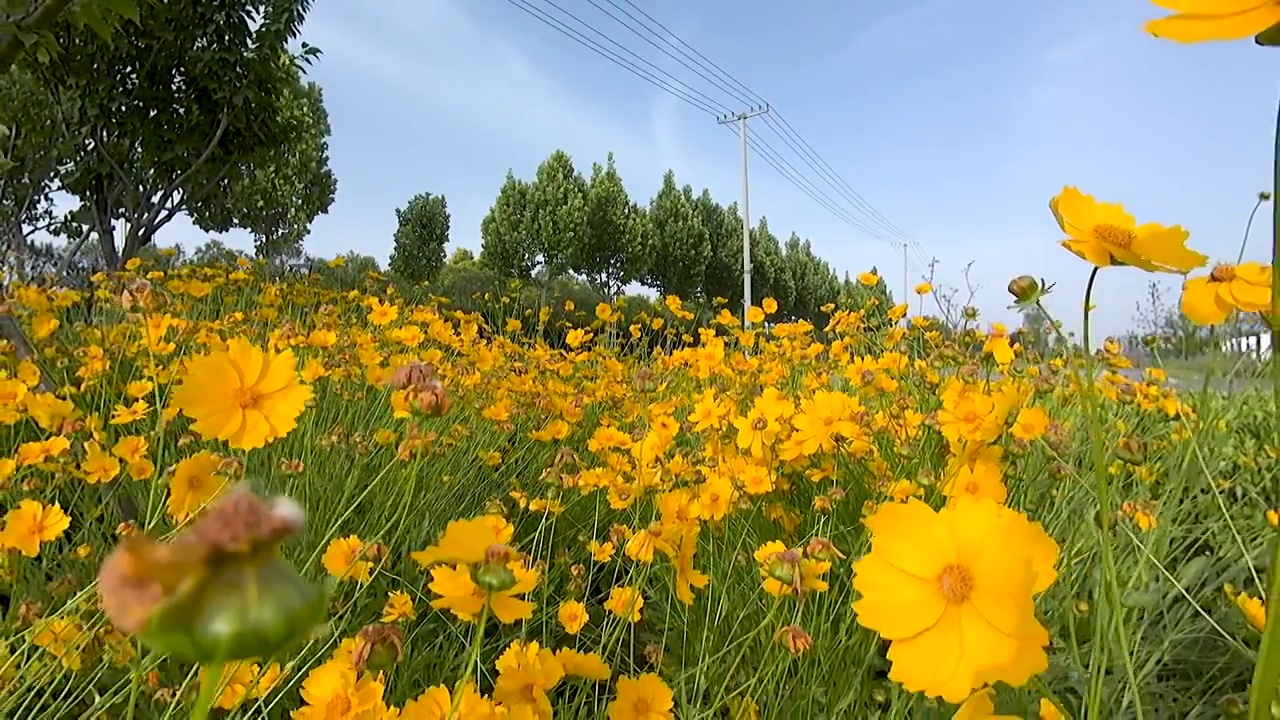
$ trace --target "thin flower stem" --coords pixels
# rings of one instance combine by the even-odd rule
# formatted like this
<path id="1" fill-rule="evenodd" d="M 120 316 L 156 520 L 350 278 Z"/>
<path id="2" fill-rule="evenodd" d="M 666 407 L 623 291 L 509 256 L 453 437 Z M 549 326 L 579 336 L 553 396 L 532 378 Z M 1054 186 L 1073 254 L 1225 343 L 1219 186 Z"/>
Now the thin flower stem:
<path id="1" fill-rule="evenodd" d="M 192 711 L 191 720 L 207 720 L 216 698 L 218 690 L 222 680 L 223 664 L 219 662 L 207 666 L 204 680 L 200 684 L 200 688 Z"/>
<path id="2" fill-rule="evenodd" d="M 1268 720 L 1273 716 L 1272 711 L 1280 684 L 1280 537 L 1272 539 L 1271 579 L 1267 607 L 1267 620 L 1250 688 L 1249 716 L 1251 720 Z M 1270 322 L 1271 326 L 1271 370 L 1274 410 L 1280 416 L 1280 200 L 1274 193 L 1280 193 L 1280 106 L 1278 106 L 1273 162 L 1274 166 L 1273 208 L 1272 287 Z M 1280 447 L 1280 423 L 1273 423 L 1274 443 Z M 1274 486 L 1265 490 L 1276 496 L 1278 490 Z"/>
<path id="3" fill-rule="evenodd" d="M 1254 207 L 1249 215 L 1236 263 L 1237 265 L 1243 262 L 1246 251 L 1251 228 L 1257 212 L 1264 200 L 1262 195 L 1259 195 Z"/>
<path id="4" fill-rule="evenodd" d="M 473 669 L 477 666 L 482 645 L 487 621 L 490 613 L 490 603 L 486 600 L 479 619 L 467 662 L 465 666 L 465 671 L 455 685 L 453 690 L 448 720 L 455 720 L 460 709 L 462 695 Z"/>

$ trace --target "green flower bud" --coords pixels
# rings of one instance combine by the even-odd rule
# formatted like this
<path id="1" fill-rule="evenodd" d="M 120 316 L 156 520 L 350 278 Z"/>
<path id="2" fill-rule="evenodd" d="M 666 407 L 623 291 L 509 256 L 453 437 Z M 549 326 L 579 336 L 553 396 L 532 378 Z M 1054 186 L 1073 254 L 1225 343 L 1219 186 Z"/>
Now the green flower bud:
<path id="1" fill-rule="evenodd" d="M 1021 303 L 1033 302 L 1040 290 L 1040 286 L 1034 277 L 1023 275 L 1012 280 L 1008 285 L 1008 291 L 1012 295 Z"/>
<path id="2" fill-rule="evenodd" d="M 141 636 L 145 644 L 158 651 L 191 662 L 206 664 L 272 656 L 305 639 L 325 619 L 326 597 L 319 587 L 305 581 L 290 564 L 274 555 L 269 556 L 216 566 L 199 581 L 179 590 L 154 609 Z"/>
<path id="3" fill-rule="evenodd" d="M 506 564 L 498 562 L 488 562 L 471 568 L 471 578 L 476 584 L 487 592 L 492 593 L 504 592 L 515 586 L 516 578 L 513 572 Z"/>

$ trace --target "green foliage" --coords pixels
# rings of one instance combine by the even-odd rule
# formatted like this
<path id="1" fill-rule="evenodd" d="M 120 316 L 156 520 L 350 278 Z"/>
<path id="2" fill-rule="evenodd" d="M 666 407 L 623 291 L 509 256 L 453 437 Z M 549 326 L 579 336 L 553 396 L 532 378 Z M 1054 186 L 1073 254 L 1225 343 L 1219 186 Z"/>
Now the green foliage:
<path id="1" fill-rule="evenodd" d="M 445 246 L 449 240 L 450 217 L 445 196 L 422 193 L 412 197 L 405 208 L 396 210 L 397 226 L 394 237 L 394 248 L 390 258 L 389 268 L 392 273 L 412 283 L 421 283 L 432 279 L 438 274 L 445 262 Z"/>
<path id="2" fill-rule="evenodd" d="M 694 201 L 695 209 L 708 235 L 709 251 L 702 284 L 703 294 L 707 299 L 724 298 L 735 311 L 742 306 L 743 274 L 743 235 L 742 220 L 736 203 L 722 208 L 711 196 L 709 190 L 705 190 Z"/>
<path id="3" fill-rule="evenodd" d="M 337 180 L 329 165 L 328 144 L 331 128 L 319 84 L 304 81 L 300 72 L 295 68 L 280 110 L 285 124 L 294 128 L 287 142 L 261 148 L 244 162 L 230 168 L 209 199 L 189 209 L 198 226 L 210 231 L 225 232 L 233 228 L 243 228 L 253 233 L 256 256 L 266 259 L 299 256 L 313 220 L 328 210 L 335 198 Z"/>
<path id="4" fill-rule="evenodd" d="M 639 270 L 642 230 L 644 219 L 642 209 L 630 200 L 615 167 L 612 152 L 605 167 L 594 163 L 586 194 L 586 233 L 571 249 L 569 255 L 569 269 L 584 279 L 597 293 L 611 299 L 638 276 Z"/>
<path id="5" fill-rule="evenodd" d="M 825 314 L 820 308 L 840 295 L 841 285 L 830 265 L 815 255 L 808 240 L 802 240 L 794 231 L 786 244 L 783 256 L 783 270 L 788 277 L 788 284 L 792 294 L 785 306 L 788 314 L 795 319 L 805 319 L 816 325 Z"/>
<path id="6" fill-rule="evenodd" d="M 92 31 L 102 40 L 110 40 L 125 28 L 125 21 L 137 23 L 139 19 L 139 6 L 135 0 L 82 0 L 75 2 L 68 0 L 6 0 L 0 7 L 0 75 L 26 54 L 31 54 L 38 63 L 47 64 L 56 56 L 60 47 L 52 30 L 59 20 L 64 20 L 75 28 Z"/>
<path id="7" fill-rule="evenodd" d="M 587 237 L 587 183 L 580 173 L 575 170 L 570 155 L 558 149 L 539 166 L 529 192 L 528 210 L 530 226 L 537 243 L 534 249 L 546 274 L 554 278 L 569 272 L 571 259 Z"/>
<path id="8" fill-rule="evenodd" d="M 304 46 L 302 59 L 289 52 L 309 3 L 305 0 L 175 0 L 145 5 L 125 41 L 108 41 L 65 24 L 55 35 L 61 51 L 40 73 L 50 96 L 37 101 L 73 103 L 77 118 L 62 188 L 80 200 L 98 234 L 103 257 L 112 267 L 137 254 L 177 213 L 188 212 L 199 225 L 216 226 L 219 212 L 206 211 L 207 206 L 228 203 L 227 181 L 253 177 L 247 169 L 306 133 L 308 122 L 315 131 L 314 114 L 298 110 L 299 62 L 317 52 Z M 113 221 L 124 220 L 126 229 L 121 247 L 117 247 Z M 221 212 L 254 220 L 256 214 L 223 207 Z"/>
<path id="9" fill-rule="evenodd" d="M 645 275 L 646 284 L 664 295 L 674 294 L 686 299 L 702 298 L 706 267 L 710 253 L 708 233 L 694 205 L 691 188 L 687 186 L 682 190 L 676 185 L 673 171 L 669 170 L 664 177 L 662 186 L 651 202 L 648 217 L 648 235 L 646 239 L 647 271 Z"/>
<path id="10" fill-rule="evenodd" d="M 515 177 L 513 172 L 509 171 L 494 204 L 481 222 L 482 244 L 480 262 L 489 270 L 501 276 L 517 279 L 526 279 L 531 277 L 537 263 L 538 251 L 529 209 L 531 184 Z"/>

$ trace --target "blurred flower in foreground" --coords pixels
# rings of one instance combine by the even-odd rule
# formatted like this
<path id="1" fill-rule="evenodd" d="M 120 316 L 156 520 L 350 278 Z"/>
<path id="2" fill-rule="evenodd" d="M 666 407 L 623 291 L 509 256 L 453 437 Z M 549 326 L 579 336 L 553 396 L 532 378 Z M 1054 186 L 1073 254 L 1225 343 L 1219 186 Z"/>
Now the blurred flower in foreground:
<path id="1" fill-rule="evenodd" d="M 1163 8 L 1174 10 L 1177 14 L 1147 22 L 1144 29 L 1155 37 L 1185 43 L 1240 40 L 1258 35 L 1280 24 L 1280 3 L 1275 0 L 1154 0 L 1155 4 Z"/>
<path id="2" fill-rule="evenodd" d="M 152 649 L 186 661 L 208 664 L 269 657 L 306 636 L 323 619 L 326 599 L 321 589 L 304 581 L 277 553 L 281 542 L 301 529 L 302 509 L 286 498 L 263 499 L 246 490 L 237 490 L 211 506 L 169 542 L 158 542 L 144 536 L 129 537 L 105 559 L 98 576 L 101 605 L 106 615 L 119 629 L 138 636 Z"/>

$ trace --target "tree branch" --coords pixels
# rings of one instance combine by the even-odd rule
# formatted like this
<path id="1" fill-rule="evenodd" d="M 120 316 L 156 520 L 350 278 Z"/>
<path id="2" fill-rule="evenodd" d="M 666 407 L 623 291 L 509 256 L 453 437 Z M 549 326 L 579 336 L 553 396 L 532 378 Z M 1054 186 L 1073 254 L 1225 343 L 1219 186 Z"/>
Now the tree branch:
<path id="1" fill-rule="evenodd" d="M 33 32 L 42 30 L 53 23 L 67 8 L 71 4 L 71 0 L 46 0 L 26 17 L 15 22 L 18 31 L 29 31 Z M 0 37 L 0 73 L 7 72 L 10 67 L 16 59 L 19 52 L 24 44 L 16 32 L 12 34 Z"/>
<path id="2" fill-rule="evenodd" d="M 165 223 L 155 224 L 168 209 L 167 205 L 176 191 L 188 182 L 193 175 L 208 161 L 215 151 L 217 146 L 229 123 L 229 113 L 224 109 L 220 117 L 218 125 L 211 139 L 202 152 L 192 163 L 190 167 L 171 182 L 160 194 L 156 202 L 143 222 L 144 227 L 150 228 L 151 225 L 161 226 Z M 153 230 L 149 232 L 142 231 L 148 235 L 153 234 Z M 173 218 L 171 213 L 169 219 Z"/>

